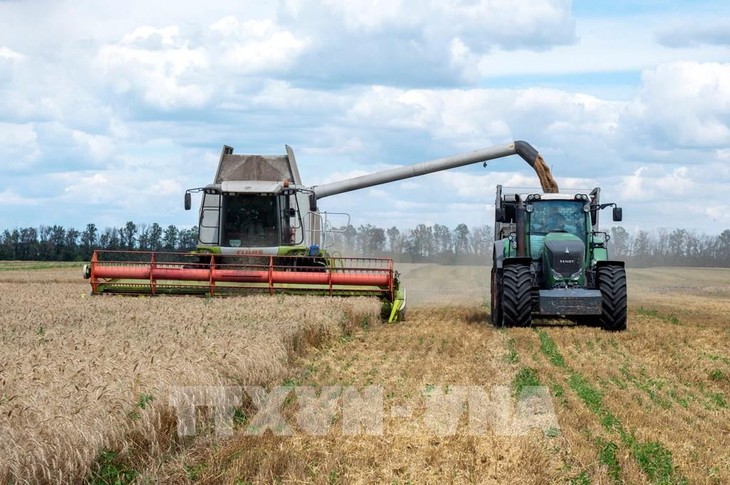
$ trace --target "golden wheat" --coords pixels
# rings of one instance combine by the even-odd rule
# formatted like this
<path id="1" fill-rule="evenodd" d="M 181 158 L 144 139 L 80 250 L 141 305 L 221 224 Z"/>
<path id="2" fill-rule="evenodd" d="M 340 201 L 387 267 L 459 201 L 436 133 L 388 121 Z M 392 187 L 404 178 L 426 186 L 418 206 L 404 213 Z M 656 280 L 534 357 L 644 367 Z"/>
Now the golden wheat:
<path id="1" fill-rule="evenodd" d="M 107 449 L 133 454 L 140 462 L 163 454 L 174 446 L 174 416 L 167 405 L 168 392 L 176 386 L 263 385 L 286 375 L 290 359 L 309 344 L 316 344 L 360 322 L 377 319 L 379 304 L 369 299 L 323 299 L 310 297 L 255 297 L 216 299 L 189 297 L 91 297 L 77 270 L 56 269 L 40 271 L 6 271 L 0 274 L 0 434 L 0 482 L 75 482 L 87 477 L 101 451 Z"/>

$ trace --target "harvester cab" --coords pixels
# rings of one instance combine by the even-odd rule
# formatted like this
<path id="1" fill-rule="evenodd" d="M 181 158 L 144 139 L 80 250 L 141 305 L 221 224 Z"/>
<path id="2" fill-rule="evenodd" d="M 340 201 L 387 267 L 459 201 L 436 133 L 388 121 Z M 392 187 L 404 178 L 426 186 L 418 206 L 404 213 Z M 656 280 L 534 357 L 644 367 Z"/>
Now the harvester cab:
<path id="1" fill-rule="evenodd" d="M 598 322 L 606 330 L 622 330 L 626 328 L 626 282 L 624 262 L 610 260 L 607 245 L 610 236 L 598 228 L 599 214 L 602 209 L 613 206 L 613 221 L 622 220 L 622 210 L 613 203 L 600 204 L 600 188 L 595 188 L 589 193 L 503 193 L 502 186 L 498 186 L 495 207 L 495 230 L 493 258 L 491 306 L 493 324 L 500 326 L 530 326 L 532 315 L 569 317 L 584 323 Z"/>
<path id="2" fill-rule="evenodd" d="M 234 154 L 232 146 L 224 146 L 213 183 L 198 188 L 188 189 L 185 194 L 185 210 L 191 209 L 191 193 L 202 193 L 199 215 L 197 253 L 233 257 L 246 255 L 287 256 L 319 256 L 324 237 L 322 218 L 318 211 L 309 211 L 309 200 L 314 191 L 302 185 L 292 148 L 286 145 L 286 155 L 280 156 L 245 155 Z"/>

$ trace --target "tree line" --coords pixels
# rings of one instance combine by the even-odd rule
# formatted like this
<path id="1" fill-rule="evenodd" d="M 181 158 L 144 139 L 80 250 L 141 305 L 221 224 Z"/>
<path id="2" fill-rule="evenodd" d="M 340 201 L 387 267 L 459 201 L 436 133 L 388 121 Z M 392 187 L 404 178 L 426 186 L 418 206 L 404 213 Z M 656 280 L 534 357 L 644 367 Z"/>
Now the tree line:
<path id="1" fill-rule="evenodd" d="M 171 224 L 164 228 L 158 224 L 136 224 L 130 221 L 121 227 L 108 227 L 100 231 L 95 224 L 89 223 L 83 231 L 57 225 L 6 229 L 0 235 L 0 260 L 89 261 L 94 249 L 119 250 L 186 251 L 194 249 L 197 241 L 197 226 L 183 229 Z M 399 262 L 435 262 L 443 264 L 487 264 L 492 260 L 493 228 L 488 225 L 469 227 L 462 223 L 452 228 L 438 224 L 431 225 L 421 224 L 412 229 L 403 230 L 393 227 L 387 229 L 371 225 L 351 226 L 336 228 L 329 236 L 327 243 L 328 249 L 340 252 L 345 255 L 361 255 L 390 257 Z M 621 226 L 609 229 L 609 249 L 612 259 L 624 260 L 631 266 L 691 266 L 730 267 L 730 228 L 717 235 L 699 234 L 682 229 L 649 231 L 641 230 L 632 235 Z"/>
<path id="2" fill-rule="evenodd" d="M 172 224 L 164 228 L 157 223 L 138 225 L 130 221 L 121 227 L 108 227 L 100 231 L 95 224 L 89 223 L 82 232 L 73 228 L 66 229 L 60 225 L 6 229 L 0 235 L 0 260 L 74 261 L 88 261 L 91 257 L 94 249 L 117 250 L 187 251 L 195 248 L 197 240 L 197 225 L 190 228 L 179 228 Z"/>
<path id="3" fill-rule="evenodd" d="M 459 224 L 453 230 L 438 224 L 431 226 L 421 224 L 410 230 L 402 231 L 395 227 L 384 229 L 370 225 L 342 228 L 335 234 L 335 246 L 350 254 L 385 255 L 402 262 L 439 262 L 443 264 L 487 264 L 491 262 L 493 246 L 493 228 L 487 225 L 470 228 L 465 224 Z M 631 266 L 685 266 L 730 267 L 730 228 L 718 235 L 699 234 L 683 229 L 661 229 L 654 231 L 641 230 L 631 235 L 624 227 L 616 226 L 607 231 L 609 255 L 612 259 L 622 260 Z"/>

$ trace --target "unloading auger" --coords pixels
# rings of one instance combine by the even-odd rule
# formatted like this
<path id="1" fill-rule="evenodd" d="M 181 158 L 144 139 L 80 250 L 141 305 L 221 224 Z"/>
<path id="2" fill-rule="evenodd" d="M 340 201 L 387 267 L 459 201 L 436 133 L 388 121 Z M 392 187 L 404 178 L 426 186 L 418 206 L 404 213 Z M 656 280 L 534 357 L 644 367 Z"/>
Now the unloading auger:
<path id="1" fill-rule="evenodd" d="M 90 279 L 92 294 L 161 294 L 218 296 L 254 293 L 282 293 L 342 296 L 373 295 L 383 299 L 389 321 L 401 319 L 406 305 L 406 291 L 401 286 L 392 260 L 384 258 L 355 258 L 334 256 L 327 251 L 330 230 L 326 213 L 319 213 L 317 202 L 320 198 L 517 154 L 540 174 L 544 163 L 536 150 L 528 142 L 516 141 L 512 143 L 391 169 L 341 181 L 311 187 L 303 185 L 292 148 L 286 145 L 286 154 L 281 156 L 247 155 L 234 154 L 232 147 L 224 145 L 213 182 L 202 187 L 188 189 L 185 193 L 185 210 L 191 209 L 191 193 L 202 193 L 198 224 L 198 241 L 195 251 L 188 253 L 95 250 L 89 264 L 84 266 L 84 277 Z"/>

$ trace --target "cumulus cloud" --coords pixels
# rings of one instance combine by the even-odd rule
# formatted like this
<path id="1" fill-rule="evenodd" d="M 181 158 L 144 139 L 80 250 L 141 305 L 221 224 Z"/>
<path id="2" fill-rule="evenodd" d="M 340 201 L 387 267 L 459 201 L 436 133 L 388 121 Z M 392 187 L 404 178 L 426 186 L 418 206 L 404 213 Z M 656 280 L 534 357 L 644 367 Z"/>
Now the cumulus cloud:
<path id="1" fill-rule="evenodd" d="M 178 27 L 172 26 L 157 28 L 149 26 L 141 26 L 123 37 L 119 42 L 103 46 L 99 51 L 96 61 L 103 76 L 117 94 L 136 93 L 149 105 L 166 110 L 203 106 L 212 93 L 212 89 L 204 84 L 199 76 L 207 70 L 209 63 L 205 50 L 199 47 L 190 47 L 189 42 L 182 36 Z"/>
<path id="2" fill-rule="evenodd" d="M 692 172 L 686 167 L 678 167 L 669 171 L 664 167 L 653 166 L 653 167 L 641 166 L 630 175 L 622 177 L 620 195 L 622 199 L 638 201 L 675 199 L 689 194 L 696 191 L 696 184 L 692 178 Z"/>
<path id="3" fill-rule="evenodd" d="M 725 146 L 730 142 L 730 63 L 688 62 L 665 63 L 642 73 L 642 85 L 638 95 L 627 109 L 624 126 L 632 132 L 645 133 L 648 140 L 659 145 L 669 146 L 673 145 L 714 147 Z"/>
<path id="4" fill-rule="evenodd" d="M 9 62 L 15 62 L 23 60 L 25 56 L 9 48 L 4 46 L 0 46 L 0 61 Z"/>
<path id="5" fill-rule="evenodd" d="M 496 49 L 541 51 L 576 42 L 575 21 L 571 14 L 570 2 L 565 0 L 514 1 L 494 0 L 444 2 L 433 0 L 422 2 L 416 9 L 412 3 L 400 1 L 382 2 L 382 8 L 370 1 L 336 2 L 310 0 L 295 9 L 285 9 L 296 24 L 317 35 L 309 51 L 301 57 L 293 74 L 328 85 L 367 84 L 425 86 L 470 84 L 478 81 L 477 63 L 481 56 Z"/>
<path id="6" fill-rule="evenodd" d="M 716 20 L 714 19 L 702 22 L 687 21 L 659 30 L 656 35 L 657 41 L 661 44 L 672 48 L 689 47 L 694 47 L 705 44 L 723 46 L 730 46 L 730 22 L 726 19 Z"/>
<path id="7" fill-rule="evenodd" d="M 229 70 L 244 74 L 253 74 L 274 73 L 291 66 L 299 55 L 309 46 L 310 40 L 306 37 L 299 38 L 292 32 L 279 25 L 270 19 L 256 19 L 240 22 L 235 16 L 228 16 L 221 19 L 210 26 L 210 30 L 218 35 L 218 43 L 210 46 L 212 56 L 216 58 L 216 69 Z"/>
<path id="8" fill-rule="evenodd" d="M 12 171 L 26 169 L 33 165 L 38 160 L 40 153 L 37 144 L 38 135 L 33 125 L 29 123 L 17 124 L 19 123 L 8 123 L 0 122 L 0 158 L 3 162 L 3 170 Z"/>

